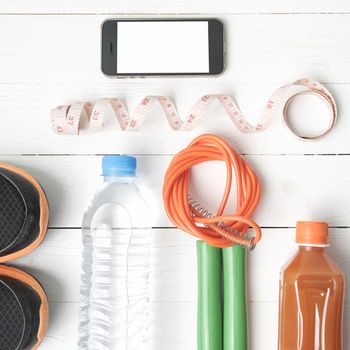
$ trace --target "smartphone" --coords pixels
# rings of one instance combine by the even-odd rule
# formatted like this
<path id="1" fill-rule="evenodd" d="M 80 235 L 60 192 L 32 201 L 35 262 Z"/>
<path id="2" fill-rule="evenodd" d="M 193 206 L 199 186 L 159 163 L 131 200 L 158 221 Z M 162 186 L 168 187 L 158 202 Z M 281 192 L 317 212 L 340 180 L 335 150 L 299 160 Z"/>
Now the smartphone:
<path id="1" fill-rule="evenodd" d="M 102 24 L 102 53 L 101 66 L 103 73 L 109 76 L 152 76 L 175 75 L 213 75 L 221 73 L 224 68 L 224 33 L 222 21 L 216 18 L 200 19 L 134 19 L 123 20 L 109 19 Z"/>

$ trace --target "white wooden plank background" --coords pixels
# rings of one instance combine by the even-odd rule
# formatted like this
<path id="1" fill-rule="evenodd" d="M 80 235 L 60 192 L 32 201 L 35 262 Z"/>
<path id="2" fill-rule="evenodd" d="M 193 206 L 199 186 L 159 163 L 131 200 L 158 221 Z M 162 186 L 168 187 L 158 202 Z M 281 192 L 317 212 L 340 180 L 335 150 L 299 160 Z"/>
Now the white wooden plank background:
<path id="1" fill-rule="evenodd" d="M 177 13 L 190 14 L 206 13 L 210 14 L 221 13 L 284 13 L 345 13 L 350 12 L 350 6 L 348 0 L 335 0 L 331 1 L 323 0 L 309 0 L 306 2 L 302 0 L 287 0 L 283 1 L 273 0 L 266 1 L 262 0 L 242 0 L 230 1 L 220 0 L 215 2 L 195 0 L 187 1 L 183 0 L 179 1 L 169 1 L 163 2 L 155 0 L 145 1 L 139 0 L 123 1 L 101 0 L 97 3 L 92 0 L 85 1 L 79 0 L 73 2 L 68 0 L 57 1 L 33 0 L 28 1 L 14 0 L 5 0 L 1 2 L 0 10 L 5 13 L 23 13 L 27 14 L 40 13 L 89 13 L 93 14 L 100 13 L 113 13 L 117 14 L 124 13 L 138 14 L 142 13 L 161 14 L 170 14 Z"/>
<path id="2" fill-rule="evenodd" d="M 0 146 L 4 154 L 71 153 L 109 153 L 118 152 L 140 154 L 174 153 L 196 134 L 210 131 L 224 134 L 232 138 L 239 138 L 239 149 L 245 153 L 261 154 L 300 153 L 347 153 L 349 120 L 341 117 L 336 131 L 327 139 L 318 143 L 302 143 L 290 136 L 280 120 L 275 122 L 268 131 L 260 135 L 242 136 L 234 127 L 218 104 L 213 107 L 195 133 L 179 135 L 169 130 L 159 108 L 155 109 L 140 135 L 128 135 L 117 131 L 116 123 L 111 117 L 106 125 L 102 144 L 100 135 L 85 135 L 81 138 L 63 137 L 54 137 L 49 129 L 48 111 L 55 106 L 79 100 L 94 100 L 106 96 L 117 96 L 126 100 L 131 112 L 144 95 L 151 94 L 166 94 L 173 97 L 183 118 L 201 94 L 208 93 L 228 92 L 234 96 L 249 120 L 254 121 L 271 94 L 279 86 L 304 76 L 311 76 L 325 83 L 338 99 L 341 114 L 347 115 L 350 109 L 349 90 L 350 72 L 348 42 L 348 15 L 243 15 L 223 16 L 227 29 L 228 65 L 226 73 L 217 78 L 182 79 L 184 78 L 135 80 L 121 79 L 108 79 L 100 73 L 99 52 L 100 24 L 107 16 L 73 16 L 65 15 L 21 16 L 1 16 L 0 33 L 2 40 L 0 60 L 0 92 L 2 131 Z M 299 119 L 308 125 L 321 119 L 324 126 L 325 118 L 320 117 L 317 108 L 301 112 Z M 17 133 L 17 144 L 6 142 L 16 129 Z M 26 30 L 20 30 L 25 22 Z"/>
<path id="3" fill-rule="evenodd" d="M 48 195 L 51 211 L 50 229 L 46 240 L 35 252 L 13 263 L 38 277 L 47 291 L 51 308 L 51 320 L 47 336 L 41 348 L 49 350 L 75 349 L 78 304 L 81 215 L 99 182 L 101 155 L 108 153 L 137 154 L 139 159 L 139 183 L 153 211 L 152 302 L 152 350 L 196 350 L 196 272 L 195 243 L 193 239 L 173 228 L 163 212 L 161 198 L 162 179 L 172 154 L 182 148 L 197 134 L 212 132 L 227 137 L 240 153 L 244 153 L 262 178 L 263 197 L 255 218 L 264 227 L 262 243 L 249 257 L 250 349 L 255 350 L 270 350 L 277 347 L 278 280 L 280 267 L 294 252 L 293 242 L 295 221 L 300 219 L 327 220 L 331 225 L 331 254 L 350 279 L 350 213 L 348 207 L 350 196 L 350 121 L 350 45 L 348 35 L 350 27 L 350 2 L 345 0 L 291 1 L 263 0 L 209 1 L 190 0 L 186 1 L 135 0 L 127 1 L 83 1 L 3 0 L 0 5 L 0 159 L 27 169 L 41 182 Z M 218 105 L 214 105 L 195 133 L 183 134 L 169 131 L 158 107 L 139 134 L 120 133 L 110 117 L 103 133 L 91 135 L 85 131 L 80 137 L 60 137 L 52 134 L 49 124 L 49 112 L 54 106 L 80 100 L 94 100 L 108 95 L 124 98 L 131 111 L 145 94 L 166 94 L 172 96 L 183 116 L 203 93 L 227 92 L 233 95 L 251 121 L 256 119 L 261 108 L 276 87 L 301 77 L 312 77 L 324 83 L 333 92 L 339 107 L 339 121 L 332 135 L 318 143 L 297 142 L 283 127 L 281 121 L 275 121 L 269 130 L 260 135 L 242 135 L 235 129 Z M 100 23 L 108 17 L 161 16 L 218 16 L 225 21 L 227 40 L 227 68 L 224 74 L 216 78 L 187 78 L 124 80 L 106 79 L 99 70 Z M 195 181 L 208 190 L 204 194 L 197 185 L 192 192 L 214 210 L 223 180 L 220 164 L 210 169 L 202 166 L 195 174 Z M 323 110 L 309 101 L 304 101 L 292 110 L 305 128 L 313 128 L 312 123 L 325 121 Z M 345 330 L 349 327 L 349 294 L 347 290 L 345 310 Z M 345 349 L 350 348 L 350 335 L 345 331 Z M 208 178 L 218 180 L 214 188 L 209 186 Z"/>

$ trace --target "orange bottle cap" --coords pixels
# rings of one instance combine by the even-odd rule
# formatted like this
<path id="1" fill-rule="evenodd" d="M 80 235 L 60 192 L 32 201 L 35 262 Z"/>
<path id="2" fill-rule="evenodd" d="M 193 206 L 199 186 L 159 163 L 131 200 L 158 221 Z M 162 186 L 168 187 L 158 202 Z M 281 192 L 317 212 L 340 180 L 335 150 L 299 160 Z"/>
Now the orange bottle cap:
<path id="1" fill-rule="evenodd" d="M 324 222 L 318 222 L 298 221 L 296 227 L 296 243 L 306 245 L 328 245 L 328 223 Z"/>

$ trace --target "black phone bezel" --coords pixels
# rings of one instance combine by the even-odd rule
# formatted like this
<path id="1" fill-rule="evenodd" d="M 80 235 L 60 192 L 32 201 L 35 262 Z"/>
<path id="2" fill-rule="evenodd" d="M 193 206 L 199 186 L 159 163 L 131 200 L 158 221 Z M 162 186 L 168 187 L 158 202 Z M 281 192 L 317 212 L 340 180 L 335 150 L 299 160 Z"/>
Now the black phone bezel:
<path id="1" fill-rule="evenodd" d="M 217 18 L 185 18 L 183 19 L 109 19 L 103 22 L 101 32 L 102 36 L 101 55 L 101 69 L 103 73 L 109 76 L 131 77 L 142 76 L 179 76 L 210 75 L 216 75 L 221 73 L 224 68 L 224 33 L 223 22 Z M 183 73 L 166 73 L 162 72 L 156 73 L 146 73 L 142 72 L 134 73 L 117 73 L 117 26 L 118 22 L 167 22 L 170 21 L 180 22 L 185 21 L 208 21 L 209 57 L 209 72 Z"/>

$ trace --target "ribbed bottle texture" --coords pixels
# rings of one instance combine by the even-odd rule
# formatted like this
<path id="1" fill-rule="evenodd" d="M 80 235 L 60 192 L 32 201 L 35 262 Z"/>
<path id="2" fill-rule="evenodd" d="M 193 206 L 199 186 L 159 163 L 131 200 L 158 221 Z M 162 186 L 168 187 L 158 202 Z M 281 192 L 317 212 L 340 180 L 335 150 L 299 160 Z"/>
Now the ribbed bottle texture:
<path id="1" fill-rule="evenodd" d="M 149 311 L 149 272 L 151 241 L 151 231 L 149 221 L 149 213 L 145 203 L 133 181 L 133 177 L 124 177 L 113 176 L 106 177 L 103 187 L 97 192 L 84 215 L 82 228 L 83 238 L 82 264 L 80 298 L 79 333 L 79 349 L 92 350 L 146 350 L 148 345 Z"/>

